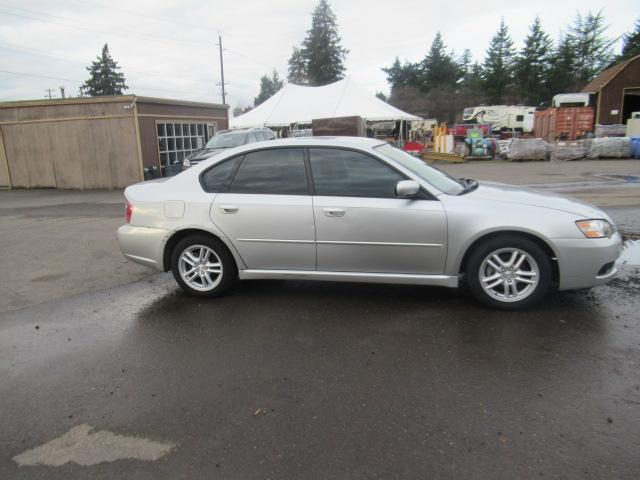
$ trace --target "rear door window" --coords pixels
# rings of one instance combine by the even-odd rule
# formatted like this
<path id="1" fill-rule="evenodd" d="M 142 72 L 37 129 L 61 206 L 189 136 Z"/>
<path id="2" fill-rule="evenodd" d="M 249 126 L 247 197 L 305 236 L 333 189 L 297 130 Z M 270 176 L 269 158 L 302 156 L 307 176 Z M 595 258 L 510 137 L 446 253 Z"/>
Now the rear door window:
<path id="1" fill-rule="evenodd" d="M 232 183 L 229 191 L 233 193 L 266 194 L 307 195 L 308 191 L 303 149 L 297 148 L 282 148 L 280 149 L 267 149 L 246 154 Z"/>

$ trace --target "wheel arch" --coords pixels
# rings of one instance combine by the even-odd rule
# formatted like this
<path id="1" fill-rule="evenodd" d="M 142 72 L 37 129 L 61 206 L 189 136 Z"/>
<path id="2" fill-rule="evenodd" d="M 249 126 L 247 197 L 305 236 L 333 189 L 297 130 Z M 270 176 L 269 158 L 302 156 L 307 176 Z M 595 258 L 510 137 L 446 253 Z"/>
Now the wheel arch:
<path id="1" fill-rule="evenodd" d="M 488 240 L 504 236 L 516 236 L 527 239 L 534 242 L 545 251 L 551 262 L 553 276 L 552 281 L 558 285 L 560 276 L 556 253 L 547 240 L 530 232 L 519 230 L 508 229 L 506 230 L 500 230 L 482 233 L 467 246 L 460 262 L 458 269 L 458 273 L 462 274 L 466 273 L 467 265 L 472 252 L 482 243 Z"/>
<path id="2" fill-rule="evenodd" d="M 232 246 L 230 246 L 226 238 L 218 236 L 210 231 L 199 228 L 185 228 L 174 232 L 165 243 L 163 254 L 163 271 L 167 271 L 171 270 L 171 259 L 172 253 L 175 247 L 182 239 L 195 234 L 206 235 L 223 243 L 234 259 L 238 269 L 242 269 L 244 264 L 238 254 Z"/>

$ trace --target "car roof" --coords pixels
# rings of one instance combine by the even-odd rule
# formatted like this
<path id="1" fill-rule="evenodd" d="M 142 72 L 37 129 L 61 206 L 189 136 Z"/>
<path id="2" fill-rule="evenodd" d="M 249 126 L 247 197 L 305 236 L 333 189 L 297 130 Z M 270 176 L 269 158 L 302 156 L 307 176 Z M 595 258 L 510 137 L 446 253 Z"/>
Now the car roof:
<path id="1" fill-rule="evenodd" d="M 364 137 L 326 136 L 319 136 L 315 137 L 299 137 L 267 140 L 246 144 L 240 146 L 227 149 L 222 152 L 201 161 L 187 171 L 194 171 L 198 174 L 212 165 L 231 157 L 255 150 L 289 147 L 326 147 L 349 148 L 364 150 L 368 150 L 375 147 L 387 144 L 385 141 L 377 139 Z"/>
<path id="2" fill-rule="evenodd" d="M 330 136 L 314 136 L 312 137 L 293 137 L 270 140 L 265 146 L 273 147 L 278 146 L 287 146 L 292 147 L 296 146 L 307 147 L 311 146 L 336 147 L 370 148 L 387 143 L 382 140 L 372 138 L 364 137 Z M 249 149 L 257 144 L 244 145 Z"/>
<path id="3" fill-rule="evenodd" d="M 272 132 L 269 128 L 263 127 L 253 127 L 249 128 L 244 128 L 228 129 L 224 129 L 217 132 L 216 134 L 225 134 L 242 133 L 246 133 L 258 131 L 267 131 Z"/>

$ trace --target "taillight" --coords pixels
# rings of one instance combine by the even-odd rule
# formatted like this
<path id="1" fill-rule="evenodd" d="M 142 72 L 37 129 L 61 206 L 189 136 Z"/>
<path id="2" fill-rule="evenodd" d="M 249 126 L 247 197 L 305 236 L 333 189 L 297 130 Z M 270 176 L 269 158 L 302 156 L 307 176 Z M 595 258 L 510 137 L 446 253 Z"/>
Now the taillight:
<path id="1" fill-rule="evenodd" d="M 125 212 L 125 223 L 128 224 L 130 223 L 133 210 L 133 205 L 128 201 L 126 201 Z"/>

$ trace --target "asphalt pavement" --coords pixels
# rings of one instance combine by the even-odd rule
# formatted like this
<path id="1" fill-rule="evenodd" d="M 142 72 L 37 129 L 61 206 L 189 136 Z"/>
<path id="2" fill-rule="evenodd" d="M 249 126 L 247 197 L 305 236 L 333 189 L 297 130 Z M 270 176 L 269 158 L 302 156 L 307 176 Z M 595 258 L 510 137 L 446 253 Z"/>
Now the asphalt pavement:
<path id="1" fill-rule="evenodd" d="M 245 281 L 228 295 L 211 301 L 186 297 L 176 286 L 170 274 L 131 274 L 130 283 L 115 286 L 96 283 L 90 290 L 0 312 L 0 479 L 202 479 L 357 479 L 362 478 L 505 479 L 524 478 L 636 479 L 640 471 L 640 248 L 640 209 L 636 206 L 608 209 L 628 240 L 620 265 L 621 276 L 609 284 L 587 291 L 553 293 L 540 307 L 524 312 L 496 312 L 480 307 L 465 291 L 411 286 L 280 281 Z M 115 222 L 115 206 L 86 207 L 65 197 L 60 205 L 89 219 L 97 207 Z M 33 222 L 48 218 L 45 205 L 32 205 Z M 30 212 L 3 218 L 22 222 Z M 55 280 L 32 282 L 32 291 Z M 92 232 L 95 242 L 107 242 Z"/>
<path id="2" fill-rule="evenodd" d="M 639 281 L 637 267 L 631 267 L 634 277 L 586 292 L 557 293 L 537 309 L 519 313 L 494 312 L 481 308 L 463 292 L 421 287 L 267 281 L 245 282 L 229 296 L 211 301 L 194 300 L 178 291 L 169 275 L 3 314 L 0 318 L 0 446 L 0 478 L 125 478 L 129 479 L 188 478 L 453 478 L 636 478 L 640 469 Z M 13 457 L 86 424 L 96 429 L 175 445 L 169 453 L 154 461 L 127 458 L 85 466 L 76 464 L 19 466 Z"/>

